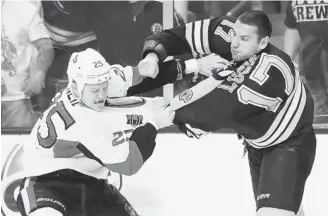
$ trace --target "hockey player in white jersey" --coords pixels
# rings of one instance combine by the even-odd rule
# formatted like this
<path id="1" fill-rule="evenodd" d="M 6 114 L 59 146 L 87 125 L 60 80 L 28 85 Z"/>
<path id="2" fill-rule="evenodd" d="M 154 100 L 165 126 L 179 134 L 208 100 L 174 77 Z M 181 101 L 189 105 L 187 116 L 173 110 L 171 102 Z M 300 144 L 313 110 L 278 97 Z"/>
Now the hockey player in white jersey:
<path id="1" fill-rule="evenodd" d="M 151 155 L 155 146 L 155 140 L 158 129 L 171 125 L 174 117 L 174 112 L 170 107 L 165 109 L 161 101 L 156 105 L 146 106 L 140 109 L 105 107 L 108 92 L 111 88 L 110 82 L 113 72 L 116 76 L 122 71 L 118 68 L 110 66 L 100 54 L 94 50 L 89 49 L 72 55 L 67 70 L 69 81 L 68 87 L 61 92 L 55 99 L 55 103 L 46 110 L 37 122 L 24 146 L 23 160 L 25 177 L 21 184 L 17 202 L 19 210 L 22 215 L 37 216 L 50 216 L 83 215 L 100 216 L 104 215 L 119 216 L 137 215 L 136 211 L 114 186 L 108 185 L 105 180 L 112 171 L 126 175 L 134 175 Z M 121 75 L 126 76 L 127 71 Z"/>

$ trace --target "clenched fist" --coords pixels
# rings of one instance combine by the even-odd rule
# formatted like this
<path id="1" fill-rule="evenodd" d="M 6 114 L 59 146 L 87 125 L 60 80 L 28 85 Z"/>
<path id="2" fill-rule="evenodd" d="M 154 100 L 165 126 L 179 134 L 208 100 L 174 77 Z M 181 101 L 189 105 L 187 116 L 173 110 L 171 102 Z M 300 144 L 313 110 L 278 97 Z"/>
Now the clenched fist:
<path id="1" fill-rule="evenodd" d="M 150 77 L 154 79 L 158 75 L 159 71 L 158 63 L 158 59 L 157 55 L 153 53 L 149 53 L 145 58 L 140 61 L 138 65 L 139 74 L 145 77 Z"/>

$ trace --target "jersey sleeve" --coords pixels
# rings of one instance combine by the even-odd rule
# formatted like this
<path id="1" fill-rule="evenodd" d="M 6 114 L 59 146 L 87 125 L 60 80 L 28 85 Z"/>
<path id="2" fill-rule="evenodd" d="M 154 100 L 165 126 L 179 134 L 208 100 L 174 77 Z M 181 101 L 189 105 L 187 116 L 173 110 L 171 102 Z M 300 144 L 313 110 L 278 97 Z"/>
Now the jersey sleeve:
<path id="1" fill-rule="evenodd" d="M 229 122 L 233 119 L 236 104 L 234 98 L 230 94 L 230 93 L 222 89 L 217 88 L 212 91 L 206 95 L 199 99 L 177 110 L 176 113 L 174 122 L 179 124 L 180 123 L 189 124 L 191 127 L 196 128 L 209 132 L 213 132 L 225 126 Z M 180 98 L 180 95 L 175 96 Z"/>
<path id="2" fill-rule="evenodd" d="M 154 126 L 148 123 L 143 126 L 137 128 L 133 130 L 132 134 L 127 141 L 129 145 L 129 154 L 125 161 L 120 163 L 105 164 L 106 168 L 107 167 L 112 171 L 127 175 L 132 175 L 136 173 L 142 167 L 144 163 L 152 154 L 156 144 L 155 140 L 157 133 L 157 131 Z"/>
<path id="3" fill-rule="evenodd" d="M 217 18 L 201 20 L 194 22 L 188 23 L 184 26 L 174 28 L 166 30 L 162 32 L 148 37 L 145 41 L 143 51 L 144 58 L 148 53 L 153 52 L 157 54 L 160 60 L 164 60 L 168 56 L 181 55 L 179 54 L 190 53 L 195 56 L 209 54 L 213 52 L 215 44 L 213 38 L 216 34 L 216 30 L 219 26 L 223 18 L 217 16 Z"/>
<path id="4" fill-rule="evenodd" d="M 289 28 L 296 28 L 297 24 L 295 17 L 293 13 L 292 6 L 292 1 L 290 1 L 287 3 L 287 7 L 286 11 L 284 24 Z"/>
<path id="5" fill-rule="evenodd" d="M 177 59 L 176 59 L 164 62 L 159 62 L 158 67 L 159 65 L 159 72 L 155 79 L 154 79 L 147 77 L 139 84 L 132 86 L 128 89 L 127 95 L 130 96 L 151 91 L 152 90 L 163 86 L 170 83 L 173 83 L 182 77 L 185 70 L 185 64 L 183 60 Z"/>
<path id="6" fill-rule="evenodd" d="M 108 93 L 108 97 L 112 98 L 117 97 L 130 96 L 151 91 L 152 90 L 163 86 L 169 83 L 174 83 L 177 79 L 181 79 L 183 75 L 185 68 L 185 62 L 179 59 L 176 59 L 165 62 L 159 62 L 159 74 L 154 79 L 141 76 L 139 72 L 137 67 L 133 67 L 129 66 L 123 68 L 121 65 L 111 65 L 111 79 L 109 80 Z"/>
<path id="7" fill-rule="evenodd" d="M 273 111 L 278 109 L 281 102 L 285 101 L 286 98 L 292 94 L 295 88 L 298 78 L 295 68 L 289 56 L 285 53 L 279 55 L 273 54 L 262 53 L 258 58 L 255 64 L 250 72 L 249 78 L 245 80 L 245 85 L 258 93 L 259 93 L 259 99 L 261 98 L 265 101 L 269 102 L 265 108 Z M 264 100 L 265 97 L 269 100 Z M 258 101 L 259 105 L 262 102 Z M 272 101 L 272 104 L 268 101 Z"/>

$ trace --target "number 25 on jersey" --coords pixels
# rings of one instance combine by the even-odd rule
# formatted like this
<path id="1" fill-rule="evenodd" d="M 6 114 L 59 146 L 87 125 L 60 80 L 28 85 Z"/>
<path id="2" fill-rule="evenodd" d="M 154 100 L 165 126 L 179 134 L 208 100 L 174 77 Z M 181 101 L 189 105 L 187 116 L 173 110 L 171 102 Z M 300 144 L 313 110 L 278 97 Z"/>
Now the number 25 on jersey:
<path id="1" fill-rule="evenodd" d="M 50 148 L 58 142 L 57 134 L 56 130 L 52 117 L 54 114 L 58 113 L 58 115 L 63 122 L 65 126 L 65 130 L 66 130 L 74 124 L 75 124 L 75 121 L 69 113 L 65 107 L 63 102 L 61 101 L 54 105 L 46 116 L 41 116 L 41 121 L 42 121 L 37 131 L 37 138 L 39 142 L 40 145 L 45 148 Z"/>

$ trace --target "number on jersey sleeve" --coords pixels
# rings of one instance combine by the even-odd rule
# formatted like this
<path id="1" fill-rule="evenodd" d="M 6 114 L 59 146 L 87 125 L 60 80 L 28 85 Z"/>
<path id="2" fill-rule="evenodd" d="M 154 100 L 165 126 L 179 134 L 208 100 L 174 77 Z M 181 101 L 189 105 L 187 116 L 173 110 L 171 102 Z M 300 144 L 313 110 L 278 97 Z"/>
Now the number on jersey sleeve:
<path id="1" fill-rule="evenodd" d="M 260 107 L 272 112 L 276 112 L 283 100 L 279 97 L 270 97 L 262 94 L 241 83 L 244 81 L 242 73 L 234 73 L 226 79 L 233 82 L 231 86 L 227 85 L 223 85 L 217 86 L 232 93 L 237 89 L 238 100 L 244 104 L 251 104 L 255 106 Z M 281 73 L 284 79 L 285 85 L 285 89 L 284 91 L 288 97 L 292 92 L 294 88 L 294 84 L 295 80 L 290 68 L 284 60 L 275 55 L 270 55 L 263 53 L 260 58 L 258 63 L 248 78 L 258 83 L 262 87 L 269 78 L 269 71 L 275 68 Z M 239 88 L 237 88 L 238 84 L 241 84 Z"/>
<path id="2" fill-rule="evenodd" d="M 220 24 L 216 29 L 214 34 L 217 35 L 221 36 L 226 42 L 231 42 L 233 34 L 234 23 L 233 23 L 228 20 L 224 19 L 221 23 L 221 27 Z"/>
<path id="3" fill-rule="evenodd" d="M 65 131 L 75 123 L 75 121 L 71 115 L 69 113 L 65 107 L 65 106 L 62 100 L 53 106 L 47 115 L 48 116 L 41 116 L 42 121 L 45 121 L 38 127 L 37 134 L 37 138 L 39 142 L 40 145 L 45 148 L 50 148 L 56 144 L 59 140 L 57 138 L 57 134 L 55 126 L 52 120 L 52 117 L 56 112 L 60 118 L 63 122 L 65 126 Z M 40 130 L 44 130 L 44 128 L 40 128 L 45 126 L 44 123 L 46 124 L 47 128 L 47 136 L 43 137 Z M 71 142 L 69 141 L 64 141 L 67 142 Z"/>
<path id="4" fill-rule="evenodd" d="M 285 84 L 285 92 L 289 97 L 294 87 L 294 77 L 288 65 L 282 59 L 275 55 L 270 55 L 263 53 L 256 67 L 251 74 L 249 78 L 257 83 L 262 86 L 268 79 L 269 77 L 268 73 L 272 67 L 277 68 L 284 78 Z M 252 104 L 256 106 L 264 108 L 269 111 L 276 112 L 282 101 L 281 97 L 269 97 L 259 93 L 255 91 L 244 85 L 242 85 L 237 92 L 239 101 L 245 104 Z"/>

